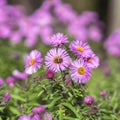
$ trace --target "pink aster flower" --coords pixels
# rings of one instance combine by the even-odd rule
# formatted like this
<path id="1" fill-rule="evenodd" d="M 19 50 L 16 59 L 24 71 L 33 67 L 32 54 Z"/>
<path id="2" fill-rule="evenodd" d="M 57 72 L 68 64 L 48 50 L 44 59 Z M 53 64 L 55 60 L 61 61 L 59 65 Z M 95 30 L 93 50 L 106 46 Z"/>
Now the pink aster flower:
<path id="1" fill-rule="evenodd" d="M 4 83 L 4 80 L 0 77 L 0 85 L 1 87 Z"/>
<path id="2" fill-rule="evenodd" d="M 41 66 L 40 64 L 42 61 L 41 54 L 38 50 L 34 50 L 29 53 L 31 54 L 27 56 L 26 64 L 25 68 L 25 72 L 28 74 L 31 74 L 36 72 L 38 68 L 42 67 Z"/>
<path id="3" fill-rule="evenodd" d="M 69 4 L 58 4 L 55 6 L 55 10 L 54 11 L 57 18 L 64 23 L 66 23 L 67 24 L 72 22 L 76 17 L 76 13 Z"/>
<path id="4" fill-rule="evenodd" d="M 86 56 L 85 60 L 87 65 L 89 66 L 87 67 L 93 68 L 97 68 L 99 65 L 99 59 L 92 51 L 90 54 Z"/>
<path id="5" fill-rule="evenodd" d="M 106 98 L 108 94 L 109 93 L 105 90 L 102 90 L 100 93 L 100 95 L 104 98 Z"/>
<path id="6" fill-rule="evenodd" d="M 87 55 L 91 52 L 91 49 L 89 45 L 86 44 L 88 43 L 83 43 L 82 41 L 76 40 L 77 41 L 73 41 L 70 45 L 69 47 L 72 52 L 81 57 L 83 57 Z"/>
<path id="7" fill-rule="evenodd" d="M 48 69 L 49 67 L 49 69 L 54 71 L 55 72 L 59 72 L 65 70 L 68 66 L 69 68 L 70 62 L 70 58 L 68 54 L 64 49 L 60 48 L 56 49 L 57 48 L 54 48 L 50 50 L 45 57 L 45 64 Z"/>
<path id="8" fill-rule="evenodd" d="M 17 119 L 20 120 L 31 120 L 30 116 L 26 115 L 22 115 L 24 116 L 21 116 Z"/>
<path id="9" fill-rule="evenodd" d="M 7 102 L 11 99 L 11 95 L 9 93 L 5 93 L 4 96 L 4 101 Z"/>
<path id="10" fill-rule="evenodd" d="M 68 43 L 68 38 L 64 35 L 62 34 L 64 33 L 58 33 L 54 34 L 51 38 L 51 44 L 54 46 L 61 46 L 65 44 L 66 43 Z"/>
<path id="11" fill-rule="evenodd" d="M 43 114 L 45 111 L 45 106 L 43 105 L 39 105 L 41 106 L 35 107 L 33 108 L 32 111 L 33 114 Z"/>
<path id="12" fill-rule="evenodd" d="M 92 26 L 90 27 L 89 27 L 88 31 L 88 35 L 91 40 L 97 42 L 101 41 L 103 36 L 102 33 L 101 28 L 100 30 L 98 26 Z"/>
<path id="13" fill-rule="evenodd" d="M 0 7 L 1 7 L 7 4 L 7 1 L 5 0 L 0 0 Z"/>
<path id="14" fill-rule="evenodd" d="M 107 38 L 107 39 L 104 44 L 104 47 L 107 51 L 109 55 L 114 55 L 112 56 L 120 57 L 120 29 L 119 29 L 115 31 Z"/>
<path id="15" fill-rule="evenodd" d="M 73 61 L 70 68 L 70 73 L 72 80 L 73 80 L 79 83 L 85 83 L 90 79 L 91 75 L 91 70 L 83 60 L 84 59 L 79 59 L 74 61 Z"/>
<path id="16" fill-rule="evenodd" d="M 25 80 L 28 76 L 29 75 L 24 72 L 20 72 L 19 70 L 14 70 L 12 74 L 13 74 L 14 77 L 21 80 Z"/>
<path id="17" fill-rule="evenodd" d="M 30 120 L 41 120 L 40 116 L 37 114 L 33 116 Z"/>
<path id="18" fill-rule="evenodd" d="M 84 99 L 84 103 L 88 105 L 92 105 L 94 102 L 94 97 L 92 96 L 86 96 Z"/>
<path id="19" fill-rule="evenodd" d="M 15 82 L 15 81 L 14 77 L 10 76 L 8 78 L 7 76 L 6 82 L 8 86 L 13 87 Z"/>

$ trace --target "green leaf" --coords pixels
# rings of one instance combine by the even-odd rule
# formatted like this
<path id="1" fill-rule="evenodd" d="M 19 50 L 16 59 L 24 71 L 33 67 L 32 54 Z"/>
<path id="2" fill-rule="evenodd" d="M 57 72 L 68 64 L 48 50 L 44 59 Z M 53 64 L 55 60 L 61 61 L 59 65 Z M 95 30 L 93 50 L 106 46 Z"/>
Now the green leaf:
<path id="1" fill-rule="evenodd" d="M 54 99 L 53 99 L 51 103 L 45 106 L 48 108 L 48 109 L 54 106 L 55 106 L 55 105 L 61 98 L 62 97 L 58 97 Z"/>
<path id="2" fill-rule="evenodd" d="M 43 90 L 38 93 L 38 97 L 40 97 L 44 92 L 44 90 Z"/>
<path id="3" fill-rule="evenodd" d="M 76 117 L 79 118 L 80 115 L 77 113 L 77 109 L 74 109 L 76 108 L 71 105 L 72 104 L 66 103 L 62 103 L 62 105 L 66 107 L 73 112 Z"/>
<path id="4" fill-rule="evenodd" d="M 19 100 L 23 102 L 26 102 L 25 98 L 22 97 L 18 95 L 12 95 L 12 98 L 16 100 Z"/>
<path id="5" fill-rule="evenodd" d="M 5 108 L 5 106 L 0 106 L 0 111 L 3 111 Z"/>
<path id="6" fill-rule="evenodd" d="M 70 117 L 66 116 L 65 115 L 64 120 L 81 120 L 81 119 Z"/>
<path id="7" fill-rule="evenodd" d="M 20 114 L 21 116 L 20 110 L 19 112 L 18 108 L 10 106 L 9 108 L 12 113 L 19 116 Z"/>

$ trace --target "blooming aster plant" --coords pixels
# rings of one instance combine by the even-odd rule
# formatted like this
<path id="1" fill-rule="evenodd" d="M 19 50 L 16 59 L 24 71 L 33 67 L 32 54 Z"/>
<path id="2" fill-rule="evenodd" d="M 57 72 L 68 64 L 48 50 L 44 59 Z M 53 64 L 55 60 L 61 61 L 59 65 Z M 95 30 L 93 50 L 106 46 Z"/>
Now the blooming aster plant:
<path id="1" fill-rule="evenodd" d="M 107 120 L 119 120 L 120 116 L 120 105 L 119 103 L 120 99 L 119 90 L 116 91 L 119 86 L 119 68 L 119 62 L 115 61 L 110 63 L 111 59 L 104 53 L 101 44 L 97 43 L 91 43 L 97 52 L 102 53 L 100 56 L 109 59 L 109 61 L 101 62 L 101 67 L 92 74 L 92 73 L 99 65 L 99 57 L 92 51 L 91 47 L 88 43 L 89 41 L 100 42 L 103 37 L 103 30 L 104 24 L 100 21 L 97 13 L 92 11 L 84 11 L 80 14 L 75 11 L 70 4 L 61 0 L 45 0 L 39 1 L 41 4 L 39 8 L 31 13 L 31 15 L 27 15 L 23 6 L 8 4 L 6 0 L 0 0 L 0 73 L 0 120 Z M 104 43 L 104 47 L 110 55 L 117 56 L 119 60 L 120 52 L 120 29 L 109 36 L 107 40 Z M 30 50 L 34 48 L 25 58 L 25 70 L 22 65 L 21 54 L 26 51 L 28 46 Z M 25 45 L 25 50 L 21 44 L 22 41 Z M 12 46 L 7 42 L 9 42 L 14 46 Z M 117 70 L 114 69 L 116 65 Z M 43 45 L 44 43 L 47 47 Z"/>
<path id="2" fill-rule="evenodd" d="M 52 36 L 54 43 L 48 51 L 44 57 L 41 56 L 41 52 L 35 49 L 30 52 L 25 59 L 25 71 L 21 72 L 17 70 L 14 70 L 11 77 L 8 77 L 6 80 L 7 86 L 12 84 L 12 87 L 7 87 L 12 92 L 6 92 L 6 93 L 1 100 L 1 105 L 5 105 L 9 103 L 8 111 L 10 111 L 16 116 L 15 118 L 19 120 L 61 120 L 66 119 L 71 120 L 77 118 L 78 120 L 85 116 L 81 112 L 81 107 L 83 107 L 82 110 L 85 110 L 87 115 L 86 107 L 94 107 L 94 99 L 90 98 L 85 98 L 86 94 L 86 86 L 87 82 L 91 77 L 92 70 L 98 67 L 99 63 L 99 58 L 95 54 L 87 43 L 80 40 L 71 41 L 70 46 L 68 43 L 68 38 L 62 33 L 57 33 Z M 4 85 L 1 77 L 1 87 L 4 87 Z M 82 114 L 82 116 L 79 115 Z"/>
<path id="3" fill-rule="evenodd" d="M 68 43 L 67 38 L 62 33 L 58 33 L 54 35 L 53 35 L 51 39 L 52 41 L 51 40 L 52 45 L 53 45 L 58 48 L 52 48 L 52 49 L 48 51 L 47 55 L 45 57 L 45 65 L 46 67 L 54 72 L 60 72 L 64 71 L 68 68 L 69 68 L 71 79 L 79 83 L 85 83 L 89 80 L 91 76 L 91 72 L 92 68 L 97 68 L 99 64 L 99 59 L 94 53 L 90 47 L 87 43 L 79 40 L 73 41 L 70 43 L 69 47 L 72 52 L 76 54 L 77 59 L 75 61 L 75 58 L 70 58 L 69 54 L 67 53 L 67 49 L 61 48 L 61 45 L 63 45 L 66 43 Z M 42 67 L 40 63 L 42 62 L 41 54 L 39 51 L 35 50 L 33 50 L 27 58 L 26 63 L 26 68 L 25 70 L 27 74 L 31 74 L 36 72 L 38 68 Z"/>
<path id="4" fill-rule="evenodd" d="M 69 107 L 67 106 L 69 105 L 65 103 L 67 97 L 70 104 L 76 105 L 79 104 L 78 99 L 83 99 L 80 94 L 84 94 L 84 89 L 79 86 L 80 85 L 86 84 L 89 79 L 90 81 L 91 75 L 91 71 L 92 73 L 93 68 L 97 68 L 99 64 L 99 59 L 95 54 L 87 43 L 80 40 L 72 41 L 67 47 L 66 43 L 68 43 L 67 37 L 65 36 L 61 33 L 57 33 L 52 36 L 51 41 L 51 46 L 53 47 L 54 45 L 54 48 L 52 48 L 47 52 L 44 58 L 44 63 L 42 68 L 40 64 L 42 60 L 40 52 L 36 50 L 31 51 L 30 54 L 27 59 L 26 64 L 26 73 L 33 74 L 31 73 L 37 72 L 37 69 L 44 69 L 45 71 L 44 75 L 48 80 L 50 82 L 45 83 L 44 82 L 42 83 L 43 79 L 40 83 L 41 88 L 43 88 L 46 96 L 50 96 L 46 99 L 44 98 L 45 96 L 42 98 L 44 102 L 43 103 L 45 104 L 40 106 L 44 106 L 44 112 L 40 112 L 41 108 L 39 107 L 34 107 L 32 110 L 32 116 L 31 114 L 32 119 L 40 119 L 45 116 L 45 108 L 49 110 L 49 108 L 54 100 L 55 98 L 56 110 L 53 114 L 54 118 L 55 120 L 60 118 L 55 117 L 58 113 L 57 113 L 60 108 L 61 110 L 61 103 L 63 108 L 63 113 L 69 110 L 66 110 L 63 106 Z M 83 102 L 88 102 L 88 104 L 92 104 L 92 100 L 88 98 L 84 98 Z M 74 95 L 71 94 L 73 94 L 71 90 L 71 89 L 75 88 Z M 49 117 L 45 119 L 49 120 Z M 51 97 L 51 95 L 53 96 L 55 97 Z M 48 99 L 50 99 L 49 101 L 48 103 Z M 66 93 L 71 92 L 68 94 Z M 42 76 L 41 76 L 41 77 L 45 78 Z M 70 100 L 73 99 L 73 101 Z M 49 111 L 52 112 L 54 112 L 53 111 Z M 36 77 L 35 80 L 37 79 Z M 52 119 L 51 117 L 50 120 Z"/>

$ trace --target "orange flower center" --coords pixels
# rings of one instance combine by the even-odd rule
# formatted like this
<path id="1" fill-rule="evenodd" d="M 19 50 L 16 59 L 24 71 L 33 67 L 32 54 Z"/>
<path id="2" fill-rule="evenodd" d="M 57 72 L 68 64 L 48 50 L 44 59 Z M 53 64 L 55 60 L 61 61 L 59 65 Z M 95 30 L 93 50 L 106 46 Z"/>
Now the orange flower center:
<path id="1" fill-rule="evenodd" d="M 30 62 L 30 66 L 32 66 L 36 61 L 33 57 Z"/>
<path id="2" fill-rule="evenodd" d="M 82 52 L 84 52 L 84 48 L 82 46 L 78 46 L 77 49 L 77 51 Z"/>
<path id="3" fill-rule="evenodd" d="M 92 62 L 92 58 L 88 57 L 90 58 L 87 58 L 87 62 L 91 63 Z"/>
<path id="4" fill-rule="evenodd" d="M 54 63 L 58 64 L 63 62 L 63 59 L 59 56 L 55 56 L 54 59 Z"/>
<path id="5" fill-rule="evenodd" d="M 84 67 L 80 67 L 78 68 L 78 72 L 80 75 L 84 75 L 86 73 L 86 69 Z"/>

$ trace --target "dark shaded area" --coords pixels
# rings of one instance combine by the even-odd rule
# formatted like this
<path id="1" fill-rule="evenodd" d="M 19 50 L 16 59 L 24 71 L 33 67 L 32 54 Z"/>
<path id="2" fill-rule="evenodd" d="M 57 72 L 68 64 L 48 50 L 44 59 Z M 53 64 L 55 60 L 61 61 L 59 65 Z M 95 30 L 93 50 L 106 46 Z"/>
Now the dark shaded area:
<path id="1" fill-rule="evenodd" d="M 98 3 L 97 8 L 96 6 L 97 10 L 97 11 L 99 15 L 101 20 L 104 21 L 105 25 L 105 29 L 104 27 L 105 30 L 105 34 L 108 28 L 108 17 L 107 19 L 108 14 L 107 16 L 108 12 L 109 0 L 99 0 Z"/>
<path id="2" fill-rule="evenodd" d="M 39 0 L 41 1 L 37 0 L 8 0 L 8 4 L 19 5 L 23 5 L 25 8 L 27 12 L 27 14 L 31 14 L 32 13 L 38 8 L 39 8 L 44 0 Z"/>
<path id="3" fill-rule="evenodd" d="M 108 0 L 104 0 L 104 1 L 99 0 L 98 3 L 98 5 L 97 10 L 100 16 L 100 18 L 106 22 L 107 22 L 107 17 L 106 17 L 108 12 L 108 8 L 109 2 Z"/>

